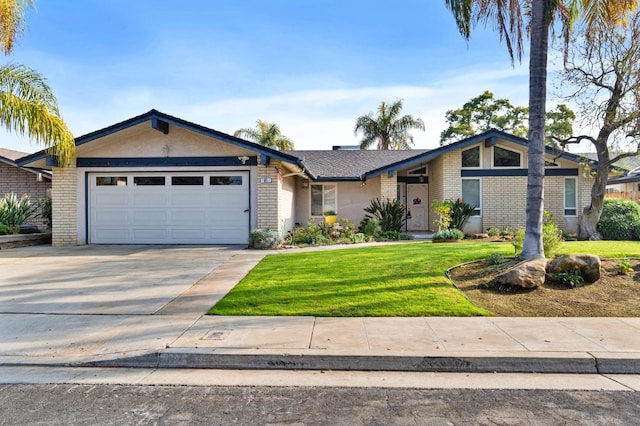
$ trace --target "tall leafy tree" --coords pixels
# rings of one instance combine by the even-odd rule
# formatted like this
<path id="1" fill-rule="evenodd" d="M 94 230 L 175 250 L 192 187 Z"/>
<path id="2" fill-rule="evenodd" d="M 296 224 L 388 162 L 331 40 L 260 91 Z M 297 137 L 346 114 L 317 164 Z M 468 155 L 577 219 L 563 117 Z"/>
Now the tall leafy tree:
<path id="1" fill-rule="evenodd" d="M 530 38 L 529 61 L 529 127 L 528 138 L 529 144 L 525 239 L 521 257 L 525 259 L 544 257 L 542 238 L 542 230 L 544 203 L 544 146 L 547 76 L 547 60 L 550 28 L 555 19 L 561 23 L 562 33 L 567 46 L 574 22 L 579 18 L 583 20 L 587 28 L 594 29 L 605 23 L 617 23 L 623 21 L 628 11 L 637 8 L 637 0 L 444 0 L 452 12 L 461 33 L 466 39 L 470 38 L 472 28 L 479 22 L 493 24 L 506 44 L 511 58 L 521 59 L 523 51 L 523 40 L 527 29 Z M 530 17 L 525 26 L 524 16 Z"/>
<path id="2" fill-rule="evenodd" d="M 627 25 L 601 29 L 587 33 L 583 30 L 579 32 L 575 42 L 571 46 L 562 76 L 563 85 L 572 89 L 569 98 L 580 107 L 581 116 L 597 130 L 597 136 L 579 135 L 557 140 L 564 146 L 585 141 L 590 142 L 596 150 L 598 161 L 590 196 L 590 204 L 584 208 L 581 219 L 579 238 L 597 240 L 602 238 L 596 228 L 603 209 L 606 187 L 610 166 L 625 158 L 634 157 L 640 154 L 640 13 L 635 12 Z"/>
<path id="3" fill-rule="evenodd" d="M 261 145 L 280 150 L 294 150 L 294 143 L 288 138 L 282 134 L 280 128 L 275 124 L 257 120 L 255 128 L 243 128 L 234 132 L 234 136 L 244 138 L 257 143 Z"/>
<path id="4" fill-rule="evenodd" d="M 53 91 L 43 76 L 36 71 L 25 66 L 11 63 L 0 66 L 0 124 L 8 130 L 30 138 L 46 146 L 49 153 L 57 157 L 60 165 L 65 166 L 75 158 L 75 148 L 74 137 L 61 117 Z M 11 55 L 16 39 L 24 29 L 24 15 L 27 9 L 34 5 L 34 0 L 1 0 L 0 5 L 0 49 L 4 55 Z"/>
<path id="5" fill-rule="evenodd" d="M 495 128 L 521 137 L 526 137 L 528 132 L 528 108 L 520 106 L 515 106 L 507 99 L 496 99 L 491 91 L 487 91 L 467 102 L 460 108 L 447 111 L 444 117 L 449 125 L 441 134 L 440 146 Z M 572 136 L 572 123 L 575 118 L 573 111 L 566 105 L 560 104 L 553 110 L 547 112 L 546 117 L 545 134 L 546 144 L 557 145 L 552 137 L 565 138 Z"/>
<path id="6" fill-rule="evenodd" d="M 403 106 L 403 100 L 397 100 L 390 105 L 383 101 L 379 106 L 376 114 L 370 113 L 357 118 L 354 130 L 355 135 L 362 133 L 362 139 L 360 143 L 360 149 L 367 149 L 377 143 L 377 149 L 383 150 L 398 149 L 410 149 L 413 144 L 413 136 L 408 132 L 413 129 L 425 130 L 425 126 L 422 120 L 409 115 L 400 116 Z"/>

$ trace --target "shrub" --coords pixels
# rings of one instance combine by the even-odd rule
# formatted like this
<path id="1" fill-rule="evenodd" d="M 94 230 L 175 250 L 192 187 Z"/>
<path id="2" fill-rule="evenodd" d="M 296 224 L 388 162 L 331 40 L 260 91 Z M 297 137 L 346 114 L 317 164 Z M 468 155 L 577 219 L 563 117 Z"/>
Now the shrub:
<path id="1" fill-rule="evenodd" d="M 399 233 L 396 231 L 382 231 L 377 235 L 376 240 L 379 241 L 397 241 L 401 238 L 399 238 Z"/>
<path id="2" fill-rule="evenodd" d="M 305 227 L 296 227 L 293 232 L 291 240 L 293 244 L 298 245 L 302 244 L 325 245 L 332 242 L 330 235 L 332 227 L 324 222 L 316 224 L 311 217 Z"/>
<path id="3" fill-rule="evenodd" d="M 0 235 L 6 235 L 12 233 L 12 229 L 9 227 L 1 223 L 0 224 Z"/>
<path id="4" fill-rule="evenodd" d="M 444 201 L 434 200 L 431 205 L 431 210 L 438 215 L 438 219 L 434 221 L 438 226 L 438 231 L 445 230 L 450 228 L 451 218 L 451 205 Z"/>
<path id="5" fill-rule="evenodd" d="M 561 245 L 563 241 L 562 233 L 555 222 L 553 220 L 551 214 L 546 211 L 544 213 L 544 220 L 542 232 L 543 234 L 543 248 L 545 256 L 549 258 L 553 256 L 557 250 Z M 523 248 L 525 235 L 525 230 L 520 229 L 515 232 L 511 242 L 514 247 L 515 254 L 521 253 Z"/>
<path id="6" fill-rule="evenodd" d="M 260 249 L 271 249 L 279 247 L 283 243 L 283 239 L 279 232 L 275 230 L 269 229 L 257 229 L 252 231 L 250 235 L 251 243 L 252 247 Z"/>
<path id="7" fill-rule="evenodd" d="M 500 235 L 500 233 L 499 229 L 491 227 L 489 228 L 487 228 L 487 235 L 489 235 L 491 237 L 495 237 Z"/>
<path id="8" fill-rule="evenodd" d="M 374 218 L 378 219 L 381 231 L 391 231 L 400 232 L 406 219 L 406 210 L 401 201 L 397 199 L 380 201 L 377 197 L 375 200 L 372 200 L 370 206 L 363 210 L 367 213 L 366 217 Z"/>
<path id="9" fill-rule="evenodd" d="M 550 274 L 551 278 L 554 280 L 572 287 L 576 287 L 581 286 L 584 282 L 584 280 L 577 269 L 568 271 L 560 272 Z"/>
<path id="10" fill-rule="evenodd" d="M 445 229 L 439 231 L 434 234 L 432 238 L 437 241 L 440 240 L 459 240 L 464 238 L 464 233 L 457 229 Z"/>
<path id="11" fill-rule="evenodd" d="M 32 215 L 34 211 L 34 207 L 31 206 L 29 196 L 26 194 L 19 198 L 13 193 L 5 194 L 4 198 L 0 199 L 0 223 L 1 223 L 11 228 L 14 228 L 24 224 Z"/>
<path id="12" fill-rule="evenodd" d="M 52 199 L 50 198 L 38 199 L 38 206 L 40 209 L 40 216 L 42 216 L 47 226 L 51 228 L 52 222 Z"/>
<path id="13" fill-rule="evenodd" d="M 630 200 L 618 199 L 605 199 L 603 209 L 600 220 L 597 225 L 597 229 L 605 240 L 627 240 L 640 239 L 640 205 Z"/>
<path id="14" fill-rule="evenodd" d="M 623 275 L 626 275 L 633 272 L 634 271 L 629 259 L 625 258 L 626 259 L 621 260 L 619 266 L 619 273 Z"/>
<path id="15" fill-rule="evenodd" d="M 475 211 L 476 206 L 469 204 L 465 202 L 461 199 L 454 200 L 445 200 L 451 207 L 451 228 L 462 230 L 467 223 L 471 216 L 473 216 Z"/>
<path id="16" fill-rule="evenodd" d="M 400 235 L 399 233 L 399 240 L 414 240 L 414 239 L 413 235 L 401 233 Z"/>
<path id="17" fill-rule="evenodd" d="M 359 227 L 359 232 L 363 234 L 368 237 L 372 237 L 372 236 L 376 235 L 379 224 L 378 219 L 365 216 L 361 221 Z"/>
<path id="18" fill-rule="evenodd" d="M 505 260 L 502 254 L 498 253 L 493 253 L 487 258 L 486 263 L 489 265 L 498 265 L 503 264 Z"/>

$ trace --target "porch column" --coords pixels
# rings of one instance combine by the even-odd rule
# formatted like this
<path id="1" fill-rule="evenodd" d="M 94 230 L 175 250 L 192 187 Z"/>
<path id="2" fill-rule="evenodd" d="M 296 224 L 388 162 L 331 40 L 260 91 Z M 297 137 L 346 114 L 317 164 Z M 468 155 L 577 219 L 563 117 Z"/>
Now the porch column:
<path id="1" fill-rule="evenodd" d="M 273 161 L 269 161 L 268 165 L 258 164 L 258 170 L 257 193 L 257 225 L 258 229 L 271 229 L 280 231 L 279 214 L 279 194 L 282 184 L 276 169 L 280 166 L 279 162 Z"/>
<path id="2" fill-rule="evenodd" d="M 52 172 L 52 246 L 56 247 L 77 245 L 77 173 L 75 161 L 73 163 L 63 168 L 57 167 L 53 167 Z"/>
<path id="3" fill-rule="evenodd" d="M 392 200 L 397 198 L 397 177 L 395 172 L 390 178 L 390 173 L 383 173 L 381 176 L 381 181 L 380 196 L 381 200 L 390 199 Z"/>

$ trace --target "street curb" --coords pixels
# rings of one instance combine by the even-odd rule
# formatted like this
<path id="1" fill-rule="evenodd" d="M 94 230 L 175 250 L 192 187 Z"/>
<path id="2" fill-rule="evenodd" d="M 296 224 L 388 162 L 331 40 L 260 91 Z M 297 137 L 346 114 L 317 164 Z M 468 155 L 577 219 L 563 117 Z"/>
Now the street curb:
<path id="1" fill-rule="evenodd" d="M 170 350 L 125 358 L 84 362 L 81 366 L 101 367 L 197 369 L 279 370 L 330 370 L 353 371 L 451 372 L 466 373 L 526 373 L 571 374 L 640 374 L 640 359 L 638 354 L 621 354 L 611 357 L 607 354 L 597 357 L 587 353 L 538 354 L 531 356 L 471 356 L 407 356 L 395 355 L 387 356 L 365 355 L 274 354 L 203 353 L 197 350 L 175 351 Z"/>

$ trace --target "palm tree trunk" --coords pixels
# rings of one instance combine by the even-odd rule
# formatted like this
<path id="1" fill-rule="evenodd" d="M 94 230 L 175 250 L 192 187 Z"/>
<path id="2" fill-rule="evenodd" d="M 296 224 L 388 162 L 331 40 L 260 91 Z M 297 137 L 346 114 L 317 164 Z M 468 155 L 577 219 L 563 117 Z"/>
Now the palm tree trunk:
<path id="1" fill-rule="evenodd" d="M 549 0 L 533 0 L 531 5 L 530 66 L 529 89 L 529 123 L 528 146 L 528 169 L 525 238 L 521 255 L 523 259 L 545 258 L 542 239 L 542 230 L 544 211 L 544 141 L 546 98 L 547 57 L 548 49 L 549 25 Z"/>

